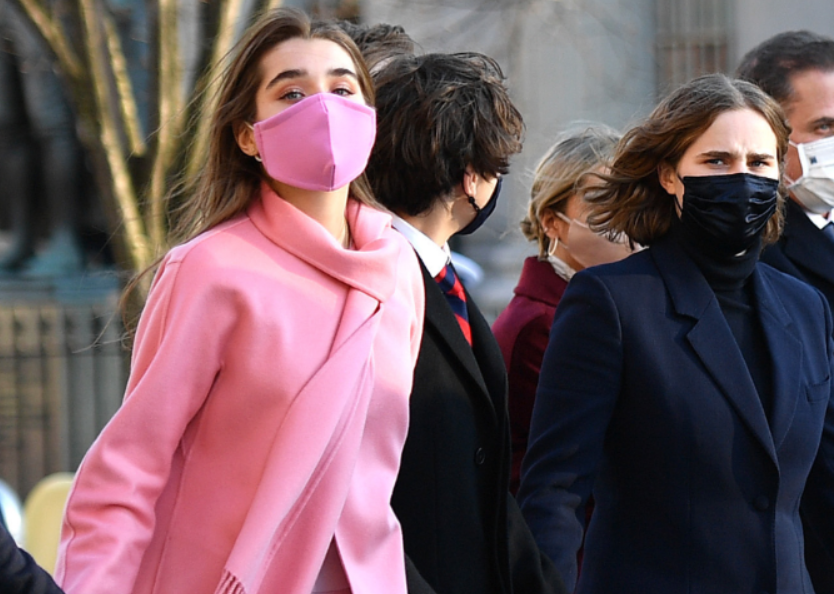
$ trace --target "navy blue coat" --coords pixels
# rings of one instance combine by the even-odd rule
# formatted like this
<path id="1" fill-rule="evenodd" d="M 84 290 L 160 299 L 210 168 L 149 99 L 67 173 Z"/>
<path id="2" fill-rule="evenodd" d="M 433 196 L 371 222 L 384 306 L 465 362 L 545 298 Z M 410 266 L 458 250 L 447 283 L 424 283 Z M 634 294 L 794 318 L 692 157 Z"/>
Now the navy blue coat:
<path id="1" fill-rule="evenodd" d="M 778 241 L 764 250 L 760 260 L 819 289 L 826 297 L 830 306 L 834 311 L 834 244 L 808 217 L 799 205 L 793 199 L 786 202 L 784 230 Z M 834 565 L 816 534 L 816 527 L 805 522 L 805 537 L 806 563 L 817 594 L 834 594 Z"/>
<path id="2" fill-rule="evenodd" d="M 585 504 L 593 488 L 596 506 L 586 537 L 584 559 L 577 591 L 581 594 L 617 594 L 813 593 L 805 566 L 800 508 L 817 529 L 834 564 L 834 404 L 832 400 L 832 320 L 827 302 L 818 291 L 759 262 L 751 278 L 758 314 L 772 361 L 773 408 L 769 422 L 742 355 L 715 296 L 702 274 L 677 243 L 666 237 L 651 248 L 614 264 L 589 269 L 574 276 L 557 310 L 540 377 L 519 498 L 525 516 L 541 547 L 570 580 L 576 576 L 575 553 L 581 543 Z"/>
<path id="3" fill-rule="evenodd" d="M 786 200 L 784 231 L 778 241 L 764 250 L 761 260 L 777 269 L 806 282 L 819 289 L 827 298 L 830 305 L 834 308 L 834 244 L 808 217 L 799 205 L 792 200 Z"/>

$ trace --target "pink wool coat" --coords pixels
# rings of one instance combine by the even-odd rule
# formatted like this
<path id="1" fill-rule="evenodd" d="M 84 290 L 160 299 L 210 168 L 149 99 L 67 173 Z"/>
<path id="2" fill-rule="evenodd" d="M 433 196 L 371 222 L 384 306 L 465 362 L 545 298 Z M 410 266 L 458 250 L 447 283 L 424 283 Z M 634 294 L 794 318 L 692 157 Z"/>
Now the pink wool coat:
<path id="1" fill-rule="evenodd" d="M 350 200 L 348 216 L 356 250 L 343 250 L 321 226 L 264 187 L 248 212 L 169 252 L 158 272 L 139 326 L 124 404 L 91 448 L 78 471 L 65 516 L 56 578 L 69 594 L 244 593 L 310 594 L 331 541 L 335 543 L 353 593 L 397 594 L 406 592 L 401 531 L 389 503 L 407 430 L 408 400 L 422 327 L 423 298 L 422 279 L 413 249 L 390 226 L 389 216 Z"/>

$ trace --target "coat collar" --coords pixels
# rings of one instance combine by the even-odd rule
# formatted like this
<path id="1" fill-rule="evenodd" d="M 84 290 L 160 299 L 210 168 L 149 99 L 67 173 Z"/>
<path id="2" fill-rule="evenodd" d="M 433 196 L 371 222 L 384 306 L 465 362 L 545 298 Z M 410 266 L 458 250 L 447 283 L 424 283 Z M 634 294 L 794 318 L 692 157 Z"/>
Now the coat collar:
<path id="1" fill-rule="evenodd" d="M 751 278 L 759 318 L 773 362 L 774 407 L 773 412 L 774 426 L 770 426 L 746 363 L 722 312 L 717 298 L 698 268 L 674 240 L 666 237 L 653 246 L 650 252 L 663 279 L 677 314 L 694 319 L 694 323 L 685 337 L 713 379 L 778 467 L 777 451 L 791 423 L 799 391 L 800 360 L 802 355 L 801 343 L 790 331 L 791 319 L 776 291 L 757 265 Z"/>
<path id="2" fill-rule="evenodd" d="M 388 232 L 391 225 L 390 216 L 352 199 L 348 200 L 346 213 L 355 247 L 351 250 L 343 249 L 322 225 L 281 198 L 264 182 L 258 196 L 249 207 L 247 213 L 255 226 L 260 232 L 278 246 L 328 275 L 383 302 L 393 294 L 396 284 L 398 253 L 400 246 L 392 232 Z"/>
<path id="3" fill-rule="evenodd" d="M 421 261 L 421 267 L 424 279 L 426 299 L 425 323 L 427 332 L 431 332 L 448 346 L 449 357 L 455 359 L 449 363 L 460 366 L 477 386 L 480 397 L 486 399 L 493 418 L 497 423 L 499 406 L 497 402 L 503 393 L 493 395 L 487 385 L 504 389 L 506 380 L 500 353 L 486 321 L 472 301 L 471 296 L 466 292 L 468 314 L 473 341 L 471 348 L 461 331 L 444 294 Z M 478 361 L 497 361 L 499 369 L 494 369 L 492 365 L 481 365 Z M 497 352 L 497 360 L 493 351 Z"/>
<path id="4" fill-rule="evenodd" d="M 786 217 L 784 231 L 779 243 L 782 243 L 785 255 L 794 262 L 800 262 L 802 267 L 811 270 L 817 275 L 826 279 L 830 282 L 834 282 L 834 242 L 830 242 L 821 231 L 807 216 L 800 206 L 789 198 L 786 205 Z"/>
<path id="5" fill-rule="evenodd" d="M 556 274 L 551 264 L 546 260 L 540 260 L 533 255 L 524 260 L 523 267 L 518 283 L 514 291 L 516 295 L 521 296 L 544 303 L 552 308 L 557 306 L 567 286 L 567 282 Z"/>

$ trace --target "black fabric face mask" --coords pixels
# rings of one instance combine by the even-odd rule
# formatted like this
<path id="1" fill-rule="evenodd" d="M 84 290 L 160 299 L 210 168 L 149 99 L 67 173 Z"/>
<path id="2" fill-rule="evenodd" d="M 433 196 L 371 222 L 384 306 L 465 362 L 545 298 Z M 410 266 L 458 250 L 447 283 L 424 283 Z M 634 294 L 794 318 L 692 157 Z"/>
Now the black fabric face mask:
<path id="1" fill-rule="evenodd" d="M 726 256 L 734 256 L 755 246 L 777 207 L 778 180 L 745 173 L 726 175 L 698 176 L 679 177 L 684 186 L 684 193 L 681 211 L 681 223 L 688 236 L 697 244 L 715 253 Z"/>
<path id="2" fill-rule="evenodd" d="M 494 212 L 501 189 L 502 178 L 498 177 L 497 183 L 489 200 L 483 208 L 479 207 L 475 201 L 474 197 L 469 196 L 469 201 L 476 212 L 475 218 L 456 234 L 460 235 L 467 235 L 472 233 L 482 226 L 489 216 Z"/>

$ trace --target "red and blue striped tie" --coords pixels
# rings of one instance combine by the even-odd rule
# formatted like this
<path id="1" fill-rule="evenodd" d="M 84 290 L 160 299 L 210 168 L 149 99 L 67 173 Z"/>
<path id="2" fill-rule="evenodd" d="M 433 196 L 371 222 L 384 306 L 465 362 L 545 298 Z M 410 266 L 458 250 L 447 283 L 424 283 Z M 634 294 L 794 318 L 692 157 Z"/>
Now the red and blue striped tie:
<path id="1" fill-rule="evenodd" d="M 469 322 L 465 294 L 463 286 L 457 277 L 451 264 L 447 264 L 446 266 L 435 278 L 439 286 L 444 293 L 449 304 L 468 343 L 472 344 L 471 330 Z"/>

